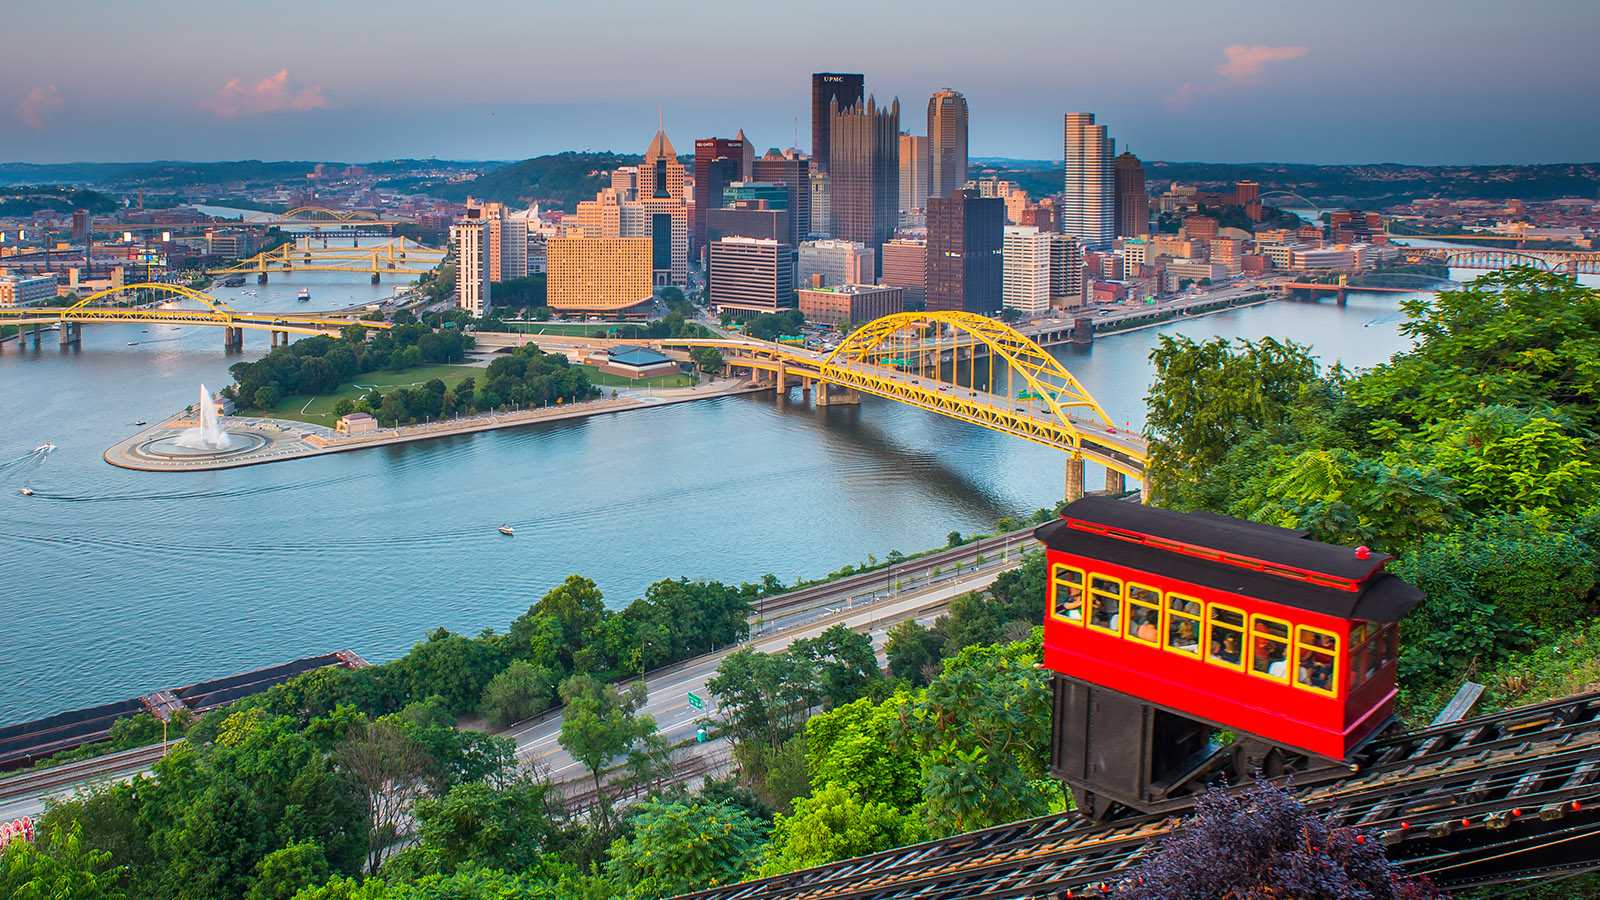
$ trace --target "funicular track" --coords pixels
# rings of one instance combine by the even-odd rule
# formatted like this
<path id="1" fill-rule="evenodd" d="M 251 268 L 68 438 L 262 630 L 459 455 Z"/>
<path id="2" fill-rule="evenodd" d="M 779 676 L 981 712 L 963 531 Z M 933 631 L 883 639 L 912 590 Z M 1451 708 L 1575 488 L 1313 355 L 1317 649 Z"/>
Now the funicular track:
<path id="1" fill-rule="evenodd" d="M 1297 789 L 1300 799 L 1332 824 L 1372 830 L 1384 841 L 1392 860 L 1447 887 L 1499 883 L 1527 877 L 1554 877 L 1600 866 L 1600 693 L 1590 693 L 1381 738 L 1368 744 L 1349 776 Z M 1063 897 L 1099 895 L 1113 890 L 1181 819 L 1146 815 L 1103 826 L 1067 813 L 1002 826 L 692 895 L 698 898 L 853 898 L 939 900 L 962 897 Z"/>

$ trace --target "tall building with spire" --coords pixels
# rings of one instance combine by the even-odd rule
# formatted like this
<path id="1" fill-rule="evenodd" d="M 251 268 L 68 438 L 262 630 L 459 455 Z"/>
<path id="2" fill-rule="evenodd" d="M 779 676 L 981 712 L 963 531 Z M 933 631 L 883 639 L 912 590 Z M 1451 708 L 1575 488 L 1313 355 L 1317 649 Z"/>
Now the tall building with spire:
<path id="1" fill-rule="evenodd" d="M 831 236 L 864 244 L 877 253 L 884 242 L 892 238 L 899 220 L 899 135 L 900 105 L 897 97 L 889 106 L 879 107 L 870 95 L 865 102 L 842 108 L 836 101 L 830 104 L 830 127 L 829 215 Z"/>
<path id="2" fill-rule="evenodd" d="M 813 73 L 812 78 L 812 138 L 811 151 L 815 171 L 826 175 L 830 170 L 831 130 L 832 122 L 830 108 L 848 109 L 860 103 L 864 95 L 864 76 L 860 74 L 840 73 Z"/>
<path id="3" fill-rule="evenodd" d="M 947 197 L 964 188 L 968 174 L 968 105 L 963 95 L 953 90 L 945 89 L 934 93 L 928 103 L 927 116 L 929 197 Z"/>
<path id="4" fill-rule="evenodd" d="M 1061 211 L 1062 231 L 1079 239 L 1086 249 L 1097 250 L 1111 246 L 1116 236 L 1115 187 L 1113 172 L 1114 143 L 1104 125 L 1096 125 L 1094 113 L 1067 113 L 1064 118 L 1064 193 Z"/>
<path id="5" fill-rule="evenodd" d="M 680 200 L 685 200 L 684 182 L 685 170 L 664 130 L 659 128 L 651 141 L 638 168 L 637 196 L 641 200 L 670 198 Z"/>
<path id="6" fill-rule="evenodd" d="M 1149 201 L 1146 189 L 1145 173 L 1139 158 L 1126 150 L 1114 160 L 1115 210 L 1116 234 L 1120 237 L 1141 237 L 1149 234 Z"/>

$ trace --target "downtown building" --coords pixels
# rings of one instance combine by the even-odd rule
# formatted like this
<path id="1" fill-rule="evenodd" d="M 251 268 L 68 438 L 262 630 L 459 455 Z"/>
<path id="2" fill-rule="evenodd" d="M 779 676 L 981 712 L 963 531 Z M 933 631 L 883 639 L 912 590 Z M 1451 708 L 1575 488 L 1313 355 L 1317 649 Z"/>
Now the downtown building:
<path id="1" fill-rule="evenodd" d="M 1145 173 L 1140 160 L 1130 152 L 1126 151 L 1116 157 L 1113 165 L 1116 233 L 1117 237 L 1142 237 L 1150 234 L 1149 205 Z"/>
<path id="2" fill-rule="evenodd" d="M 917 219 L 925 209 L 928 196 L 929 139 L 925 136 L 901 134 L 899 138 L 899 205 L 903 223 Z"/>
<path id="3" fill-rule="evenodd" d="M 808 287 L 853 284 L 871 284 L 877 281 L 876 254 L 862 243 L 837 239 L 822 239 L 802 242 L 799 247 L 796 275 L 797 284 Z"/>
<path id="4" fill-rule="evenodd" d="M 693 233 L 689 250 L 691 257 L 697 259 L 702 258 L 706 241 L 707 212 L 721 204 L 723 188 L 735 182 L 749 179 L 749 172 L 744 169 L 745 143 L 742 137 L 728 138 L 697 138 L 694 147 L 694 202 L 691 209 L 691 222 Z"/>
<path id="5" fill-rule="evenodd" d="M 492 307 L 492 281 L 489 266 L 490 255 L 488 251 L 488 223 L 480 217 L 469 214 L 475 211 L 468 209 L 469 213 L 450 227 L 450 239 L 456 254 L 457 264 L 455 299 L 457 307 L 478 318 L 484 317 Z"/>
<path id="6" fill-rule="evenodd" d="M 881 283 L 902 288 L 904 292 L 905 309 L 920 310 L 926 308 L 927 260 L 928 241 L 918 238 L 897 238 L 884 244 L 881 253 Z"/>
<path id="7" fill-rule="evenodd" d="M 833 107 L 830 129 L 829 212 L 831 236 L 862 243 L 877 253 L 882 244 L 893 237 L 899 218 L 899 162 L 898 158 L 900 105 L 897 98 L 888 106 L 879 108 L 870 96 L 865 103 L 846 108 Z"/>
<path id="8" fill-rule="evenodd" d="M 1104 125 L 1096 125 L 1093 113 L 1067 113 L 1064 119 L 1063 145 L 1064 153 L 1064 191 L 1060 213 L 1063 232 L 1079 239 L 1087 250 L 1109 249 L 1116 237 L 1115 188 L 1113 169 L 1114 145 Z"/>
<path id="9" fill-rule="evenodd" d="M 1005 222 L 1005 202 L 998 198 L 983 198 L 974 190 L 962 189 L 949 197 L 929 197 L 926 278 L 926 308 L 931 311 L 961 310 L 989 315 L 1000 310 L 1003 302 L 1003 245 Z"/>
<path id="10" fill-rule="evenodd" d="M 621 167 L 613 172 L 611 186 L 598 192 L 595 199 L 578 203 L 572 220 L 587 238 L 647 238 L 651 249 L 652 283 L 657 287 L 670 285 L 687 286 L 688 277 L 689 245 L 692 231 L 690 209 L 686 199 L 686 177 L 684 167 L 677 159 L 672 144 L 663 131 L 658 131 L 652 140 L 639 167 Z"/>
<path id="11" fill-rule="evenodd" d="M 548 267 L 547 302 L 550 308 L 558 310 L 604 313 L 621 313 L 647 302 L 653 298 L 652 241 L 646 237 L 592 236 L 581 234 L 567 234 L 548 240 Z"/>
<path id="12" fill-rule="evenodd" d="M 787 194 L 786 207 L 790 224 L 790 232 L 786 242 L 795 248 L 812 232 L 811 187 L 811 160 L 790 148 L 780 153 L 771 151 L 753 160 L 751 177 L 757 182 L 783 186 Z"/>
<path id="13" fill-rule="evenodd" d="M 831 135 L 834 111 L 852 108 L 860 104 L 864 96 L 864 75 L 857 73 L 813 73 L 812 78 L 812 140 L 811 147 L 814 171 L 824 174 L 830 173 Z"/>
<path id="14" fill-rule="evenodd" d="M 927 122 L 929 197 L 947 197 L 964 188 L 968 179 L 968 108 L 966 99 L 958 92 L 945 88 L 933 94 L 928 103 Z"/>
<path id="15" fill-rule="evenodd" d="M 797 292 L 799 310 L 806 321 L 843 328 L 852 328 L 881 317 L 904 311 L 903 288 L 884 285 L 846 284 L 835 287 L 801 287 Z"/>
<path id="16" fill-rule="evenodd" d="M 733 311 L 756 313 L 769 313 L 795 307 L 793 256 L 788 246 L 774 240 L 743 237 L 725 237 L 708 244 L 708 304 L 718 312 Z"/>
<path id="17" fill-rule="evenodd" d="M 1014 310 L 1027 317 L 1041 316 L 1051 308 L 1051 235 L 1036 228 L 1023 226 L 1007 226 L 1004 230 L 1003 263 L 1003 308 Z"/>

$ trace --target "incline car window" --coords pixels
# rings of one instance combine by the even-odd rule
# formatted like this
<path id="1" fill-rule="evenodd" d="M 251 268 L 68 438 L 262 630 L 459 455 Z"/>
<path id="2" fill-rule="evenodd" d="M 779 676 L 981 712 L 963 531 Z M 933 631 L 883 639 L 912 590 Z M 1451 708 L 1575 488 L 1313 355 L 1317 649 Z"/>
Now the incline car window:
<path id="1" fill-rule="evenodd" d="M 1073 624 L 1082 624 L 1083 612 L 1083 588 L 1085 577 L 1084 571 L 1057 563 L 1052 569 L 1052 614 L 1056 619 Z"/>

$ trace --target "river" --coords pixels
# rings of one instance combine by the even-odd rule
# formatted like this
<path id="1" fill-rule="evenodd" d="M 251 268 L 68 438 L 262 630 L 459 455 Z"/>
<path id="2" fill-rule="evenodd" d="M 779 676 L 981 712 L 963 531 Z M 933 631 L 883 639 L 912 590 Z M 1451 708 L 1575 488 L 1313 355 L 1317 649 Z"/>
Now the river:
<path id="1" fill-rule="evenodd" d="M 611 605 L 625 605 L 653 580 L 678 575 L 737 581 L 773 573 L 787 582 L 888 553 L 943 545 L 947 531 L 988 531 L 1001 515 L 1022 515 L 1055 502 L 1063 487 L 1062 459 L 1044 448 L 883 400 L 821 410 L 760 395 L 733 397 L 233 470 L 174 474 L 130 472 L 103 463 L 100 452 L 137 428 L 190 404 L 201 381 L 214 390 L 228 383 L 227 366 L 266 351 L 264 335 L 248 331 L 245 357 L 225 355 L 217 328 L 86 327 L 82 349 L 0 352 L 0 592 L 8 622 L 0 632 L 0 723 L 115 699 L 334 649 L 350 648 L 375 661 L 393 658 L 438 625 L 468 633 L 501 628 L 570 572 L 596 579 Z M 1395 295 L 1354 295 L 1345 307 L 1323 302 L 1278 302 L 1100 339 L 1090 348 L 1061 348 L 1061 358 L 1118 421 L 1141 426 L 1150 348 L 1161 334 L 1288 337 L 1312 344 L 1325 362 L 1370 367 L 1403 346 Z M 355 274 L 275 276 L 268 286 L 216 290 L 242 310 L 293 310 L 297 288 L 310 287 L 315 309 L 372 301 L 394 291 Z M 60 447 L 42 463 L 16 461 L 46 440 Z M 494 533 L 501 521 L 517 526 L 514 540 Z"/>

